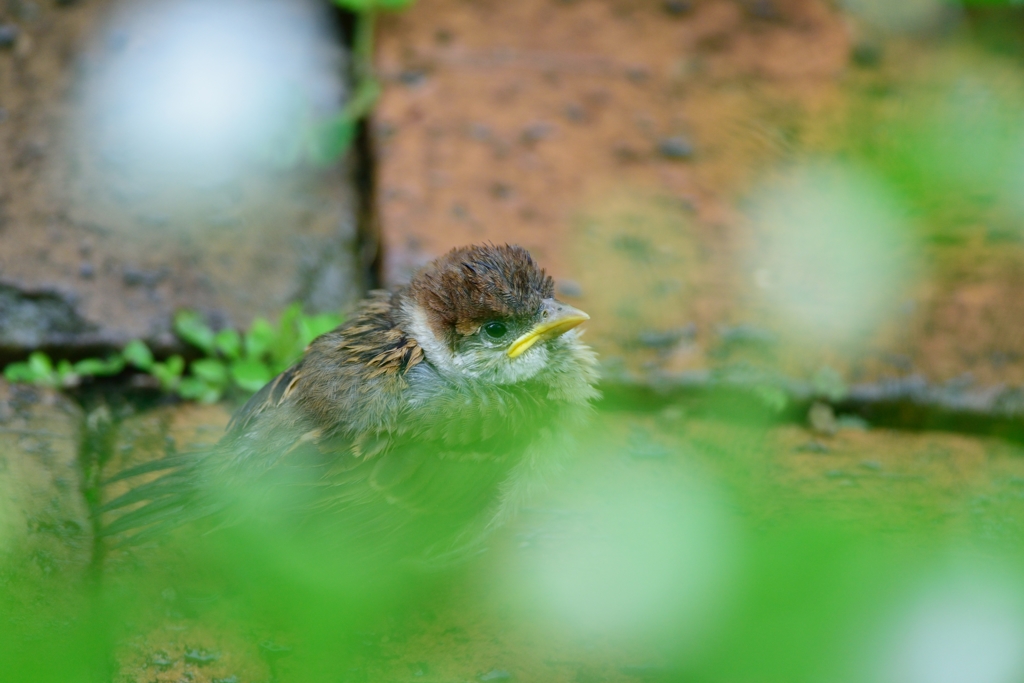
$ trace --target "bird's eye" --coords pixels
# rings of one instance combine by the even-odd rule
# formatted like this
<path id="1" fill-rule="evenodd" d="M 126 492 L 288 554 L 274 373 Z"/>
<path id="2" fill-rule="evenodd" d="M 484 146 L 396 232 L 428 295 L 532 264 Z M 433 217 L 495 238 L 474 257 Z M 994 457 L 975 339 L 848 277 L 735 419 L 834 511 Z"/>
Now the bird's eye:
<path id="1" fill-rule="evenodd" d="M 498 340 L 504 338 L 508 332 L 508 328 L 505 323 L 498 321 L 492 321 L 483 325 L 484 334 L 492 340 Z"/>

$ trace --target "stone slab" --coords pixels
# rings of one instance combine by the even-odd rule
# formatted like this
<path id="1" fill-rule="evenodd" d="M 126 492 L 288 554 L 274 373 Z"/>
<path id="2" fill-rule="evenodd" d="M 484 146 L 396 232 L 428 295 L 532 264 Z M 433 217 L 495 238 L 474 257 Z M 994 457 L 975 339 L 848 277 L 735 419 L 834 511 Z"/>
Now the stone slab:
<path id="1" fill-rule="evenodd" d="M 543 0 L 501 4 L 432 0 L 382 20 L 378 64 L 386 88 L 373 120 L 378 156 L 378 212 L 385 249 L 384 275 L 391 282 L 403 281 L 422 262 L 459 244 L 488 241 L 518 243 L 528 248 L 558 281 L 558 294 L 590 313 L 588 339 L 606 360 L 624 360 L 636 368 L 653 359 L 659 368 L 672 350 L 671 368 L 707 367 L 716 328 L 740 316 L 747 281 L 735 269 L 750 232 L 736 201 L 762 171 L 787 153 L 779 143 L 788 113 L 808 118 L 835 100 L 847 63 L 850 37 L 842 16 L 824 1 L 768 2 L 780 15 L 769 20 L 750 10 L 753 3 L 713 0 L 681 4 L 620 2 L 554 3 Z"/>
<path id="2" fill-rule="evenodd" d="M 312 310 L 337 310 L 358 299 L 365 288 L 367 267 L 359 235 L 352 158 L 320 167 L 301 154 L 305 122 L 336 112 L 346 96 L 346 54 L 322 3 L 261 1 L 249 9 L 265 18 L 231 28 L 220 24 L 207 35 L 192 35 L 204 21 L 175 22 L 176 12 L 199 12 L 204 4 L 187 0 L 126 2 L 98 0 L 85 3 L 10 2 L 6 17 L 17 29 L 16 42 L 0 53 L 0 355 L 15 356 L 40 347 L 81 354 L 143 338 L 160 348 L 176 343 L 169 331 L 174 312 L 181 307 L 200 310 L 216 325 L 247 326 L 255 315 L 271 315 L 296 299 Z M 253 59 L 276 63 L 266 78 L 295 89 L 271 103 L 292 106 L 276 139 L 265 125 L 242 144 L 194 138 L 173 117 L 160 119 L 161 110 L 175 105 L 172 83 L 177 63 L 159 59 L 179 47 L 174 32 L 187 33 L 184 52 L 204 55 L 210 45 L 254 36 Z M 185 73 L 187 78 L 209 78 L 210 102 L 234 106 L 241 93 L 218 94 L 217 59 L 210 57 L 211 66 Z M 152 104 L 153 129 L 139 133 L 131 107 Z M 242 129 L 261 113 L 255 103 L 249 110 L 234 114 L 226 130 Z M 144 145 L 168 137 L 160 155 Z M 179 118 L 191 112 L 186 101 Z"/>
<path id="3" fill-rule="evenodd" d="M 385 91 L 373 119 L 386 280 L 402 282 L 422 263 L 456 245 L 486 241 L 522 243 L 559 281 L 558 294 L 590 313 L 587 337 L 611 372 L 626 369 L 652 383 L 676 374 L 752 365 L 805 381 L 823 368 L 837 370 L 849 384 L 921 376 L 932 382 L 991 387 L 1024 383 L 1021 219 L 1016 160 L 999 165 L 1011 143 L 960 145 L 959 140 L 999 139 L 989 120 L 1011 120 L 1019 105 L 1017 66 L 999 57 L 975 60 L 964 55 L 993 53 L 984 40 L 999 14 L 941 12 L 942 3 L 915 5 L 919 19 L 936 12 L 909 35 L 872 36 L 853 4 L 805 0 L 645 2 L 527 0 L 509 3 L 420 0 L 408 11 L 381 19 L 378 60 Z M 864 272 L 873 274 L 870 286 L 839 272 L 848 250 L 834 247 L 831 264 L 796 249 L 792 269 L 779 268 L 769 256 L 787 233 L 756 219 L 756 190 L 771 175 L 807 157 L 866 161 L 881 184 L 912 166 L 935 174 L 936 181 L 897 182 L 889 188 L 913 222 L 910 247 L 880 238 Z M 971 105 L 930 134 L 914 130 L 945 106 L 961 106 L 964 77 L 987 93 L 984 117 Z M 828 302 L 813 314 L 780 296 L 780 282 L 807 275 L 809 300 Z M 905 159 L 918 134 L 937 137 L 926 161 Z M 877 274 L 888 274 L 881 299 L 868 299 Z M 963 172 L 975 165 L 996 176 Z"/>
<path id="4" fill-rule="evenodd" d="M 82 484 L 78 453 L 81 413 L 70 400 L 58 393 L 33 387 L 10 385 L 0 380 L 0 571 L 28 569 L 32 574 L 44 576 L 65 571 L 79 573 L 86 568 L 92 557 L 92 530 Z"/>

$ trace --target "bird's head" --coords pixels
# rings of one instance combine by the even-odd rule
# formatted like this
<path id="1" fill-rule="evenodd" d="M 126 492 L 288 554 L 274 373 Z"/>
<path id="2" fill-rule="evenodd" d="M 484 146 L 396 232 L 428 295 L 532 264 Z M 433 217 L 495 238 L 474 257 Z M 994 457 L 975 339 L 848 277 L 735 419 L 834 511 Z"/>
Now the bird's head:
<path id="1" fill-rule="evenodd" d="M 553 281 L 534 261 L 526 250 L 517 246 L 482 245 L 457 248 L 427 265 L 414 277 L 409 286 L 406 312 L 410 320 L 409 331 L 423 349 L 430 363 L 446 374 L 507 384 L 528 380 L 552 365 L 572 361 L 573 353 L 588 353 L 571 330 L 589 318 L 586 313 L 553 298 Z"/>

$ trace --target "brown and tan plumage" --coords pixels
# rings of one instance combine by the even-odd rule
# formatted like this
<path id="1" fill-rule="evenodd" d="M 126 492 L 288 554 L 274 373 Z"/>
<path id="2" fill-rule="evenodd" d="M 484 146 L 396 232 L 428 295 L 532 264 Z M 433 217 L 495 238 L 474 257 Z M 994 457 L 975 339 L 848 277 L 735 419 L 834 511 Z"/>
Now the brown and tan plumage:
<path id="1" fill-rule="evenodd" d="M 146 502 L 112 522 L 107 533 L 147 538 L 189 521 L 270 514 L 301 534 L 342 547 L 357 557 L 446 558 L 475 542 L 510 515 L 566 448 L 560 436 L 583 416 L 596 395 L 594 357 L 573 330 L 587 315 L 553 299 L 553 282 L 522 247 L 485 245 L 455 249 L 426 266 L 406 287 L 372 294 L 342 326 L 314 340 L 300 361 L 261 389 L 233 418 L 223 439 L 212 452 L 180 456 L 127 472 L 119 479 L 165 468 L 170 472 L 106 505 L 110 511 Z M 261 502 L 254 506 L 238 505 L 237 491 Z"/>

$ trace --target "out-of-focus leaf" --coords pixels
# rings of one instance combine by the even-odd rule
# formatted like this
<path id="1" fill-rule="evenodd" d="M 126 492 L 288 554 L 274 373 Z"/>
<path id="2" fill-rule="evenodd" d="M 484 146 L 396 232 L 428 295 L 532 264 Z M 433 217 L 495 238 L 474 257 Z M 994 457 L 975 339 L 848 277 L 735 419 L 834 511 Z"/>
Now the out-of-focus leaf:
<path id="1" fill-rule="evenodd" d="M 221 360 L 210 358 L 193 361 L 190 366 L 192 374 L 210 384 L 219 387 L 223 387 L 227 385 L 228 379 L 228 370 L 226 366 Z"/>
<path id="2" fill-rule="evenodd" d="M 269 367 L 261 361 L 248 359 L 233 362 L 230 369 L 232 378 L 237 386 L 249 392 L 256 392 L 272 379 L 273 375 Z"/>
<path id="3" fill-rule="evenodd" d="M 264 356 L 273 345 L 276 334 L 274 329 L 266 319 L 261 317 L 255 319 L 244 337 L 245 355 L 251 359 L 258 359 Z"/>
<path id="4" fill-rule="evenodd" d="M 122 356 L 111 356 L 104 360 L 92 358 L 83 360 L 74 364 L 74 372 L 82 376 L 109 376 L 118 374 L 125 368 L 125 358 Z"/>
<path id="5" fill-rule="evenodd" d="M 230 360 L 236 359 L 240 357 L 242 345 L 241 338 L 237 331 L 229 328 L 221 331 L 216 334 L 214 339 L 216 347 L 224 356 Z"/>
<path id="6" fill-rule="evenodd" d="M 182 379 L 178 386 L 178 392 L 181 397 L 205 403 L 212 403 L 217 401 L 221 396 L 221 390 L 196 377 L 187 377 Z"/>
<path id="7" fill-rule="evenodd" d="M 270 349 L 271 363 L 274 368 L 280 367 L 284 369 L 296 359 L 304 347 L 298 333 L 298 321 L 302 314 L 300 304 L 294 303 L 285 309 L 280 318 L 278 325 L 278 333 Z"/>
<path id="8" fill-rule="evenodd" d="M 55 373 L 55 386 L 61 388 L 72 388 L 80 385 L 81 377 L 75 372 L 74 367 L 70 361 L 66 359 L 61 359 L 57 365 Z"/>
<path id="9" fill-rule="evenodd" d="M 34 381 L 36 376 L 35 372 L 27 362 L 17 362 L 7 365 L 4 369 L 4 376 L 9 382 L 16 383 L 30 383 Z"/>
<path id="10" fill-rule="evenodd" d="M 180 355 L 174 355 L 168 359 L 165 365 L 168 371 L 177 376 L 181 376 L 183 374 L 185 365 L 184 360 Z"/>
<path id="11" fill-rule="evenodd" d="M 156 377 L 164 391 L 169 391 L 175 389 L 178 385 L 184 370 L 184 361 L 182 357 L 178 355 L 173 355 L 164 363 L 154 363 L 151 369 L 151 374 Z"/>
<path id="12" fill-rule="evenodd" d="M 193 311 L 180 311 L 174 318 L 174 331 L 180 338 L 202 350 L 207 354 L 212 355 L 215 351 L 215 335 L 199 314 Z"/>
<path id="13" fill-rule="evenodd" d="M 40 381 L 51 377 L 55 371 L 51 360 L 48 355 L 42 352 L 36 351 L 29 355 L 28 364 L 34 376 L 34 381 Z"/>
<path id="14" fill-rule="evenodd" d="M 144 342 L 140 340 L 133 340 L 127 344 L 122 352 L 124 359 L 129 363 L 135 367 L 147 371 L 153 368 L 154 358 L 152 352 Z"/>

